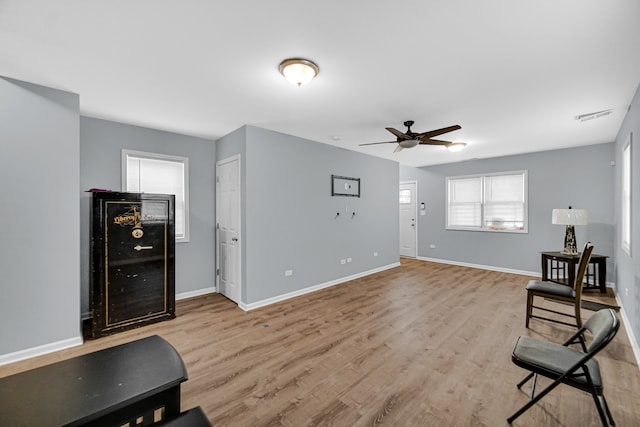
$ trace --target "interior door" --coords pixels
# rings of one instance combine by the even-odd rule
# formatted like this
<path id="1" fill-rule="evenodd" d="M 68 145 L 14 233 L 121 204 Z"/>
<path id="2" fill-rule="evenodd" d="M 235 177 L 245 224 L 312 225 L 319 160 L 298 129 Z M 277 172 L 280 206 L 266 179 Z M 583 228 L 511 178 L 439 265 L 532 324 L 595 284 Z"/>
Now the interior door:
<path id="1" fill-rule="evenodd" d="M 233 157 L 216 163 L 216 214 L 217 234 L 217 291 L 238 304 L 241 300 L 241 295 L 240 222 L 240 156 Z"/>
<path id="2" fill-rule="evenodd" d="M 399 255 L 405 257 L 411 257 L 415 258 L 417 255 L 417 204 L 416 200 L 417 188 L 417 182 L 404 182 L 400 183 L 399 196 L 399 211 L 400 231 L 399 229 L 400 242 Z"/>

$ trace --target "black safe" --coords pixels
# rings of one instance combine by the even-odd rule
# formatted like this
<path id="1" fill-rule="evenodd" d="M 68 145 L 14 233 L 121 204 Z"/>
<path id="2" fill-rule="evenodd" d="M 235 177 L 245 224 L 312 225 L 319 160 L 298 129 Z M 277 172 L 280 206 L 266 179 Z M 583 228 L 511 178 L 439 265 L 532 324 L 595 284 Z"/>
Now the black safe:
<path id="1" fill-rule="evenodd" d="M 93 192 L 92 196 L 91 267 L 90 303 L 92 315 L 90 337 L 95 338 L 175 317 L 175 196 L 143 193 Z"/>

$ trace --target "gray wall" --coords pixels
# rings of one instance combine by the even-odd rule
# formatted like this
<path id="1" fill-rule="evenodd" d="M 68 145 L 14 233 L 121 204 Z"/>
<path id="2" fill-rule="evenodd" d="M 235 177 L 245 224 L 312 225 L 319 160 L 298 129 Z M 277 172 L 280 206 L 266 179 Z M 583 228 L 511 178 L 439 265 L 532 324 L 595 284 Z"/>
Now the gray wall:
<path id="1" fill-rule="evenodd" d="M 80 317 L 80 289 L 79 180 L 79 95 L 6 78 L 0 77 L 0 142 L 2 149 L 0 160 L 0 181 L 2 185 L 0 208 L 1 245 L 0 254 L 0 356 L 40 346 L 54 345 L 65 346 L 81 342 Z"/>
<path id="2" fill-rule="evenodd" d="M 243 224 L 243 241 L 246 269 L 243 286 L 243 303 L 251 303 L 353 275 L 398 262 L 398 163 L 254 127 L 246 126 L 245 181 L 245 220 Z M 361 197 L 331 197 L 331 174 L 361 178 Z M 340 260 L 351 256 L 353 262 L 342 265 Z M 293 276 L 285 277 L 284 270 L 293 269 Z M 351 212 L 357 212 L 352 219 Z M 375 250 L 379 256 L 372 256 Z"/>
<path id="3" fill-rule="evenodd" d="M 621 249 L 620 227 L 617 227 L 615 235 L 616 285 L 618 294 L 624 308 L 637 343 L 640 343 L 640 194 L 640 86 L 635 95 L 616 139 L 615 148 L 616 164 L 621 166 L 621 154 L 629 134 L 632 133 L 632 145 L 631 150 L 632 162 L 631 166 L 632 178 L 632 190 L 631 256 Z M 615 216 L 617 225 L 621 223 L 621 167 L 616 167 L 615 186 Z"/>
<path id="4" fill-rule="evenodd" d="M 529 272 L 540 272 L 540 251 L 559 250 L 563 249 L 564 226 L 551 225 L 551 212 L 553 208 L 573 207 L 587 209 L 590 215 L 590 225 L 575 227 L 579 247 L 589 240 L 595 245 L 595 253 L 614 257 L 614 232 L 613 187 L 614 169 L 610 163 L 614 158 L 614 145 L 610 143 L 590 146 L 478 160 L 420 168 L 401 167 L 401 180 L 418 180 L 420 201 L 426 203 L 427 214 L 419 217 L 419 256 Z M 509 171 L 528 170 L 529 229 L 527 234 L 446 230 L 446 177 L 464 175 Z M 610 258 L 608 265 L 608 280 L 613 280 L 613 264 Z M 435 249 L 430 249 L 430 244 L 436 245 Z"/>
<path id="5" fill-rule="evenodd" d="M 126 149 L 180 156 L 189 158 L 189 199 L 190 241 L 176 244 L 176 293 L 181 294 L 215 287 L 214 265 L 215 255 L 214 229 L 215 147 L 214 141 L 92 118 L 80 117 L 80 184 L 82 189 L 99 188 L 109 189 L 117 191 L 121 191 L 121 150 Z M 89 257 L 91 198 L 90 194 L 83 192 L 81 196 L 81 229 L 82 249 L 81 253 L 82 303 L 83 314 L 89 312 L 89 290 L 90 270 Z"/>

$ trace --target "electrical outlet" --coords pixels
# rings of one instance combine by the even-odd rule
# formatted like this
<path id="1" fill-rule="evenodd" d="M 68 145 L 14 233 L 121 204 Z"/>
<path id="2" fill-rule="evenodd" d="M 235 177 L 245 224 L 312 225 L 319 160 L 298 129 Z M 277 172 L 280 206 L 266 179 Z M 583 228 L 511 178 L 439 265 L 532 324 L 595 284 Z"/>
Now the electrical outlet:
<path id="1" fill-rule="evenodd" d="M 345 263 L 346 265 L 346 259 L 342 259 L 341 258 L 340 263 L 344 265 Z"/>
<path id="2" fill-rule="evenodd" d="M 293 275 L 293 270 L 286 270 L 284 273 L 285 277 L 288 277 Z"/>
<path id="3" fill-rule="evenodd" d="M 629 289 L 627 288 L 625 288 L 625 296 L 628 297 L 629 293 Z"/>
<path id="4" fill-rule="evenodd" d="M 431 244 L 428 246 L 432 249 L 435 249 L 436 247 L 436 245 L 435 244 Z"/>
<path id="5" fill-rule="evenodd" d="M 351 263 L 352 262 L 352 258 L 350 257 L 347 258 L 347 263 Z"/>
<path id="6" fill-rule="evenodd" d="M 378 252 L 373 252 L 373 256 L 376 257 L 378 256 Z"/>

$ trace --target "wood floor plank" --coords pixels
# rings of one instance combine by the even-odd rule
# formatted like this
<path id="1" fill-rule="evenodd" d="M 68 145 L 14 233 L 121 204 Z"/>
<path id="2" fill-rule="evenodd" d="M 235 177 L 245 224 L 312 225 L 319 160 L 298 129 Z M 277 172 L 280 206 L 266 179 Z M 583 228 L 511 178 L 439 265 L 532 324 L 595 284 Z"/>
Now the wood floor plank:
<path id="1" fill-rule="evenodd" d="M 182 387 L 182 409 L 201 406 L 215 426 L 506 426 L 506 418 L 527 401 L 527 385 L 520 392 L 515 385 L 526 373 L 511 363 L 510 356 L 516 337 L 523 334 L 561 342 L 573 332 L 571 328 L 534 319 L 529 330 L 524 327 L 526 293 L 523 288 L 530 277 L 408 259 L 403 259 L 399 267 L 246 313 L 217 293 L 178 302 L 176 319 L 88 342 L 79 347 L 0 367 L 0 377 L 154 334 L 161 335 L 174 345 L 184 359 L 190 378 Z M 640 372 L 623 326 L 614 341 L 598 356 L 605 382 L 605 393 L 618 426 L 640 426 Z M 589 395 L 561 386 L 514 422 L 514 426 L 600 426 L 599 416 Z M 583 310 L 583 318 L 593 313 Z"/>

